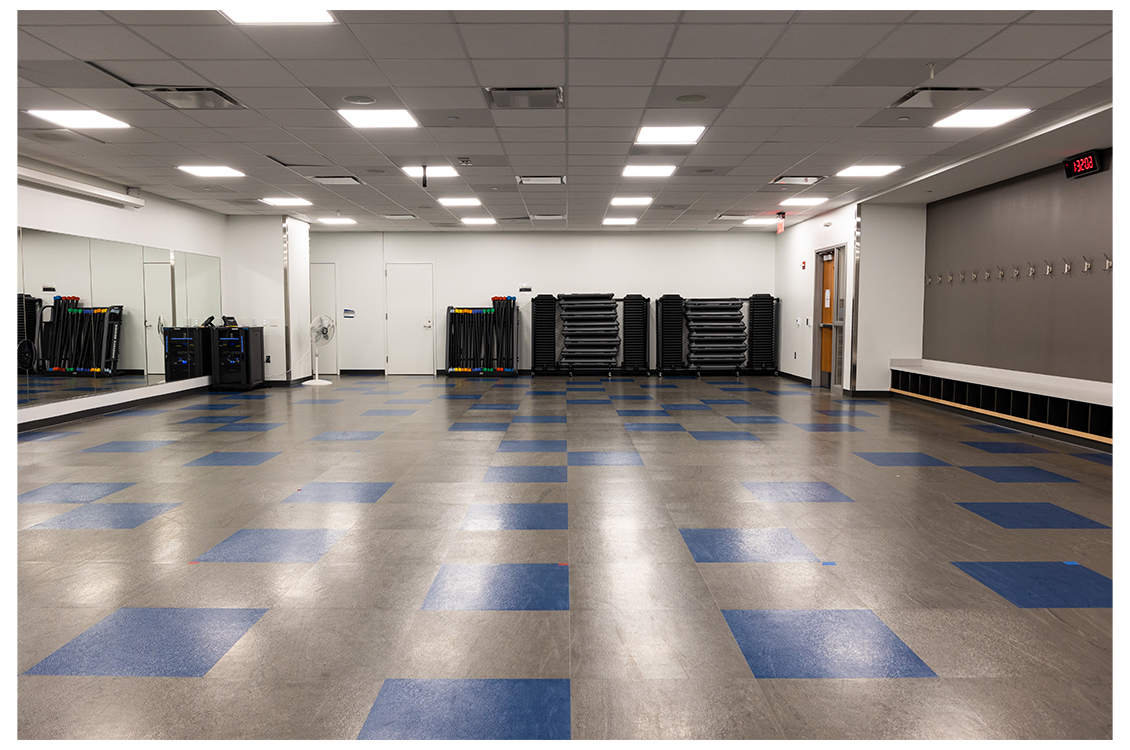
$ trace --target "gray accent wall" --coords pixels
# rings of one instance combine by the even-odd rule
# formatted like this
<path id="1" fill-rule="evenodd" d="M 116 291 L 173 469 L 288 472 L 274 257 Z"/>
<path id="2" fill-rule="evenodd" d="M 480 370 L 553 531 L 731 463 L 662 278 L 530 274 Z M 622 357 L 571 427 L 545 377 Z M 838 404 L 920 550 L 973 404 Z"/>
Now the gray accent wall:
<path id="1" fill-rule="evenodd" d="M 925 271 L 932 281 L 925 286 L 922 358 L 1112 383 L 1112 302 L 1113 272 L 1104 271 L 1104 253 L 1112 258 L 1112 150 L 1103 152 L 1105 172 L 1069 181 L 1059 165 L 927 205 Z M 1084 257 L 1094 264 L 1090 272 L 1084 272 Z M 1004 279 L 998 279 L 998 266 L 1005 271 Z M 1046 262 L 1052 265 L 1052 275 L 1046 275 Z M 1065 258 L 1072 270 L 1064 274 Z M 1030 264 L 1035 266 L 1036 274 L 1029 276 Z M 1014 279 L 1014 267 L 1021 273 Z"/>

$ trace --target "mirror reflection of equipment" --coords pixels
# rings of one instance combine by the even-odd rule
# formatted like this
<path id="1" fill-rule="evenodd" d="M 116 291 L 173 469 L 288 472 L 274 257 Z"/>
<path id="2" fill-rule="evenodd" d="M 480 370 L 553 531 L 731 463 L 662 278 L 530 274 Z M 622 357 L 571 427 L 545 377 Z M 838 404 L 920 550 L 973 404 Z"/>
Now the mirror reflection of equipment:
<path id="1" fill-rule="evenodd" d="M 322 315 L 312 321 L 310 330 L 311 336 L 311 344 L 314 351 L 314 379 L 304 382 L 304 385 L 331 385 L 332 381 L 319 378 L 318 357 L 318 349 L 329 343 L 335 335 L 335 324 L 333 319 L 328 316 Z"/>

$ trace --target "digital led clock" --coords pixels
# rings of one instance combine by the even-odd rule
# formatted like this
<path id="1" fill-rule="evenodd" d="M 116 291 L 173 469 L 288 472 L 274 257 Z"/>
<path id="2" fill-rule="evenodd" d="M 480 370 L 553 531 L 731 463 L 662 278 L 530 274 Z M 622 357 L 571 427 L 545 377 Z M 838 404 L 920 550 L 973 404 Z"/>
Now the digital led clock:
<path id="1" fill-rule="evenodd" d="M 1067 178 L 1076 178 L 1096 173 L 1101 171 L 1101 165 L 1098 151 L 1094 150 L 1079 154 L 1064 160 L 1063 164 Z"/>

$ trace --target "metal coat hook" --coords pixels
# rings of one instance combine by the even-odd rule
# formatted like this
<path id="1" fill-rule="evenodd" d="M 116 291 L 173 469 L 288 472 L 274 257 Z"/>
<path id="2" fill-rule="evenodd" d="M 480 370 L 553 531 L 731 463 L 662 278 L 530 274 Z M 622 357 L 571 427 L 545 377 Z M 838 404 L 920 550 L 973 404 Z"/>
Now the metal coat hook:
<path id="1" fill-rule="evenodd" d="M 1029 262 L 1028 261 L 1029 268 L 1028 277 L 1031 278 L 1036 273 L 1036 269 L 1034 265 Z"/>
<path id="2" fill-rule="evenodd" d="M 978 275 L 976 270 L 972 268 L 971 273 L 971 279 L 974 283 L 977 281 Z"/>
<path id="3" fill-rule="evenodd" d="M 959 271 L 959 279 L 961 283 L 964 283 L 965 279 L 965 273 L 962 269 L 962 271 Z"/>
<path id="4" fill-rule="evenodd" d="M 1084 265 L 1083 272 L 1088 274 L 1092 268 L 1092 261 L 1088 260 L 1084 255 L 1083 258 Z"/>
<path id="5" fill-rule="evenodd" d="M 999 266 L 997 266 L 998 272 L 998 279 L 1003 279 L 1004 277 L 1004 269 Z"/>
<path id="6" fill-rule="evenodd" d="M 1112 270 L 1112 261 L 1108 255 L 1104 253 L 1104 257 L 1106 260 L 1105 264 L 1104 271 L 1108 271 L 1108 272 Z"/>
<path id="7" fill-rule="evenodd" d="M 1045 260 L 1044 262 L 1046 267 L 1045 272 L 1045 276 L 1050 276 L 1052 273 L 1052 266 L 1049 262 Z"/>
<path id="8" fill-rule="evenodd" d="M 1018 267 L 1015 265 L 1013 265 L 1013 278 L 1017 280 L 1018 280 L 1020 272 Z"/>
<path id="9" fill-rule="evenodd" d="M 948 270 L 946 271 L 947 277 L 947 283 L 952 284 L 953 282 L 953 275 Z"/>
<path id="10" fill-rule="evenodd" d="M 1066 275 L 1070 273 L 1071 269 L 1071 265 L 1069 261 L 1065 258 L 1063 258 L 1064 264 L 1064 274 Z"/>
<path id="11" fill-rule="evenodd" d="M 942 282 L 942 277 L 940 273 L 939 273 L 936 278 L 936 283 L 940 285 Z"/>
<path id="12" fill-rule="evenodd" d="M 926 274 L 925 277 L 925 281 L 926 285 L 930 285 L 932 279 L 930 274 Z"/>
<path id="13" fill-rule="evenodd" d="M 985 273 L 985 280 L 987 281 L 991 280 L 991 273 L 990 269 L 986 266 Z"/>

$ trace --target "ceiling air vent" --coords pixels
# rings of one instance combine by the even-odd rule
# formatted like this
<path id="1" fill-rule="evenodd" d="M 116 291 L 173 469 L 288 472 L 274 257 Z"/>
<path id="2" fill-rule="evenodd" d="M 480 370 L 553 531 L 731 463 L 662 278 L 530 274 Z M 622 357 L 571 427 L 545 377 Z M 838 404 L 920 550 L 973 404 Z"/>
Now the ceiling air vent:
<path id="1" fill-rule="evenodd" d="M 823 176 L 792 176 L 784 175 L 775 179 L 771 184 L 788 185 L 813 185 L 826 178 Z"/>
<path id="2" fill-rule="evenodd" d="M 527 88 L 500 88 L 484 87 L 483 91 L 488 107 L 494 109 L 530 109 L 563 108 L 563 89 L 559 87 Z"/>
<path id="3" fill-rule="evenodd" d="M 562 185 L 566 184 L 566 176 L 516 176 L 517 183 L 523 185 Z"/>
<path id="4" fill-rule="evenodd" d="M 921 87 L 914 89 L 893 103 L 891 107 L 911 108 L 960 109 L 985 94 L 988 90 L 981 88 L 935 87 Z"/>
<path id="5" fill-rule="evenodd" d="M 176 109 L 183 110 L 199 110 L 244 109 L 245 107 L 229 95 L 219 89 L 208 87 L 181 87 L 165 86 L 133 85 L 133 88 L 154 98 Z"/>
<path id="6" fill-rule="evenodd" d="M 567 215 L 561 214 L 532 214 L 528 218 L 535 221 L 550 220 L 565 220 Z"/>
<path id="7" fill-rule="evenodd" d="M 352 176 L 310 176 L 309 179 L 323 185 L 362 185 L 361 181 Z"/>

